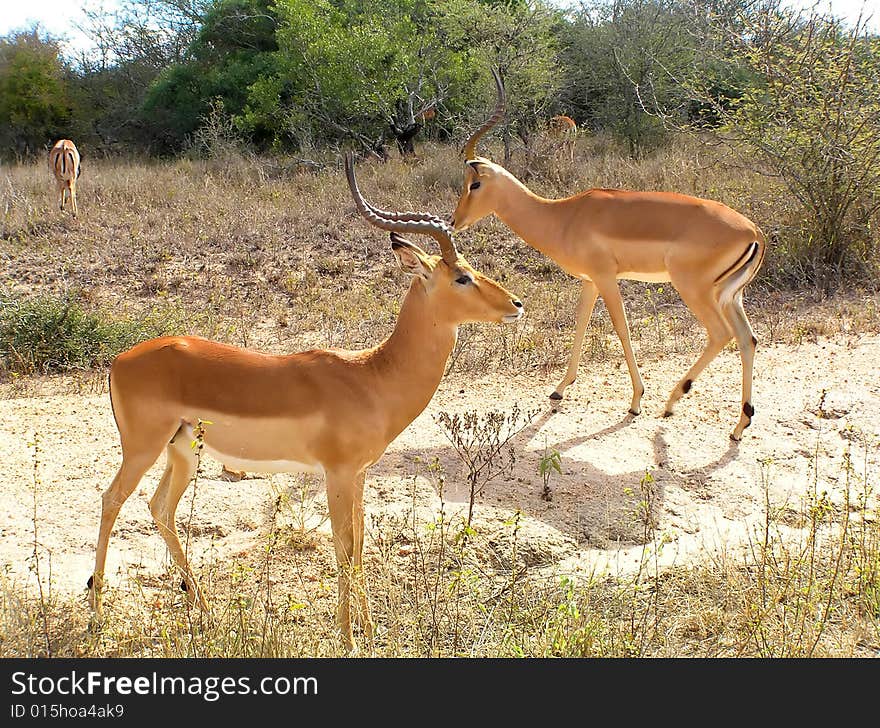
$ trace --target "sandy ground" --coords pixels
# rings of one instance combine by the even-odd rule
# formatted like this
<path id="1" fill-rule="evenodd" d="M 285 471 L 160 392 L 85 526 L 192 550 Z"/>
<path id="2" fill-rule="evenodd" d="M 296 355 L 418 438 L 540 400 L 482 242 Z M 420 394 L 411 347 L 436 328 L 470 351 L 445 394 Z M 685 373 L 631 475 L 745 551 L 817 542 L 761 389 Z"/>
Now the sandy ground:
<path id="1" fill-rule="evenodd" d="M 476 529 L 502 538 L 511 528 L 504 524 L 518 508 L 523 512 L 519 551 L 528 565 L 572 573 L 630 570 L 638 563 L 645 526 L 639 516 L 640 481 L 648 470 L 655 481 L 654 521 L 667 542 L 661 558 L 677 564 L 744 541 L 763 517 L 766 481 L 773 504 L 799 511 L 803 494 L 815 485 L 840 503 L 846 449 L 852 446 L 857 472 L 873 471 L 878 461 L 877 436 L 880 431 L 880 384 L 877 379 L 880 336 L 849 336 L 795 346 L 759 346 L 755 370 L 755 419 L 739 445 L 728 440 L 739 411 L 740 363 L 737 353 L 727 349 L 697 381 L 672 418 L 660 418 L 668 392 L 691 363 L 692 356 L 671 356 L 641 364 L 647 390 L 641 417 L 624 416 L 630 399 L 629 379 L 622 362 L 582 363 L 580 376 L 560 404 L 547 399 L 557 378 L 452 375 L 444 380 L 427 410 L 400 435 L 366 477 L 367 551 L 374 553 L 381 520 L 404 515 L 413 504 L 436 513 L 441 507 L 435 480 L 429 477 L 424 464 L 437 457 L 446 470 L 446 513 L 464 512 L 469 498 L 462 466 L 434 417 L 442 412 L 541 408 L 536 418 L 513 441 L 517 457 L 513 473 L 490 482 L 478 499 Z M 34 539 L 34 508 L 42 555 L 51 557 L 53 588 L 81 594 L 92 569 L 102 495 L 121 461 L 118 439 L 107 395 L 41 395 L 36 396 L 0 399 L 0 563 L 15 584 L 34 583 L 28 567 Z M 189 548 L 194 565 L 208 556 L 221 559 L 253 551 L 274 523 L 276 496 L 298 489 L 296 476 L 250 477 L 234 484 L 219 480 L 220 464 L 206 458 L 193 505 L 186 495 L 177 514 L 179 522 L 192 517 Z M 164 571 L 167 551 L 146 507 L 164 462 L 163 456 L 123 507 L 110 544 L 107 573 L 111 582 Z M 538 467 L 545 445 L 560 452 L 562 471 L 551 476 L 552 501 L 542 500 Z M 314 518 L 327 513 L 322 485 L 314 487 L 300 511 Z M 322 569 L 331 567 L 329 521 L 318 530 Z M 865 435 L 873 441 L 867 451 L 858 441 Z"/>

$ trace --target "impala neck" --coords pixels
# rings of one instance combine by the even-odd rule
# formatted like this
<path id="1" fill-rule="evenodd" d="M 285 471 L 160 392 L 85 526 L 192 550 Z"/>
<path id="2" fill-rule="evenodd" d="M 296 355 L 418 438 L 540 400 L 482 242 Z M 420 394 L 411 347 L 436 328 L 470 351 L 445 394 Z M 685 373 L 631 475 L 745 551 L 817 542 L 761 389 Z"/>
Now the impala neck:
<path id="1" fill-rule="evenodd" d="M 559 231 L 561 217 L 557 208 L 562 201 L 552 200 L 538 196 L 511 174 L 504 169 L 503 183 L 505 187 L 500 197 L 501 201 L 495 211 L 495 215 L 528 244 L 553 259 L 558 251 L 559 242 L 565 238 Z"/>
<path id="2" fill-rule="evenodd" d="M 438 316 L 431 305 L 423 283 L 417 279 L 412 282 L 400 310 L 395 328 L 391 335 L 373 351 L 370 362 L 379 375 L 376 386 L 385 389 L 384 400 L 401 423 L 401 430 L 423 411 L 433 396 L 443 376 L 448 358 L 456 342 L 457 324 Z"/>

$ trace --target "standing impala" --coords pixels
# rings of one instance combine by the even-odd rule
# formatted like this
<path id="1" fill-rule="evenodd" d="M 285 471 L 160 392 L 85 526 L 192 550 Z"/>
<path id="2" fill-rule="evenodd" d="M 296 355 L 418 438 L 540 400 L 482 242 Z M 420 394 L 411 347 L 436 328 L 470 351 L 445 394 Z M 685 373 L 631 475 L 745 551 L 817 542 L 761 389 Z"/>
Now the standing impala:
<path id="1" fill-rule="evenodd" d="M 548 133 L 555 141 L 557 146 L 554 152 L 554 157 L 563 156 L 568 158 L 569 162 L 573 162 L 574 158 L 574 150 L 578 133 L 577 124 L 571 117 L 564 115 L 557 115 L 550 118 L 547 125 Z"/>
<path id="2" fill-rule="evenodd" d="M 626 315 L 617 282 L 621 278 L 653 282 L 670 281 L 689 308 L 705 327 L 709 339 L 700 357 L 670 393 L 664 415 L 670 416 L 677 401 L 689 391 L 695 379 L 733 337 L 737 342 L 743 367 L 741 416 L 730 438 L 740 440 L 755 411 L 751 401 L 753 361 L 757 341 L 742 306 L 742 291 L 758 272 L 765 254 L 765 237 L 759 228 L 746 217 L 719 202 L 668 192 L 642 192 L 611 189 L 592 189 L 564 199 L 546 199 L 535 194 L 503 167 L 475 154 L 476 142 L 504 116 L 505 96 L 501 79 L 493 70 L 499 97 L 493 115 L 473 134 L 465 145 L 466 169 L 465 185 L 453 216 L 453 226 L 458 231 L 493 213 L 532 247 L 550 257 L 567 272 L 582 280 L 575 335 L 568 371 L 550 398 L 561 399 L 564 391 L 576 378 L 584 335 L 598 295 L 602 296 L 623 349 L 634 390 L 629 412 L 638 415 L 644 387 L 632 349 Z"/>
<path id="3" fill-rule="evenodd" d="M 80 155 L 74 143 L 66 139 L 61 139 L 53 146 L 49 153 L 48 161 L 50 170 L 53 174 L 60 196 L 60 208 L 63 212 L 65 205 L 65 196 L 69 197 L 74 217 L 78 214 L 76 198 L 76 186 L 78 178 L 81 172 Z"/>
<path id="4" fill-rule="evenodd" d="M 356 183 L 351 157 L 345 158 L 349 184 L 359 212 L 375 226 L 391 232 L 391 247 L 403 271 L 413 277 L 392 334 L 378 346 L 361 351 L 313 350 L 279 357 L 194 337 L 163 337 L 141 343 L 116 358 L 110 372 L 111 401 L 122 444 L 123 463 L 104 496 L 94 573 L 89 582 L 91 602 L 100 620 L 102 585 L 108 539 L 121 506 L 164 449 L 168 455 L 165 470 L 149 507 L 183 579 L 190 601 L 207 608 L 177 535 L 175 513 L 179 500 L 196 471 L 198 456 L 192 444 L 201 421 L 204 449 L 232 468 L 254 472 L 312 471 L 324 473 L 338 570 L 338 626 L 348 649 L 353 646 L 349 599 L 354 578 L 358 602 L 355 616 L 369 637 L 372 631 L 367 597 L 361 582 L 364 528 L 363 491 L 366 468 L 377 462 L 393 439 L 424 410 L 438 387 L 461 322 L 512 322 L 522 317 L 522 303 L 500 285 L 473 269 L 454 247 L 452 229 L 438 217 L 423 213 L 393 213 L 374 208 L 362 198 Z M 430 255 L 396 233 L 407 232 L 427 234 L 438 240 L 442 256 Z"/>

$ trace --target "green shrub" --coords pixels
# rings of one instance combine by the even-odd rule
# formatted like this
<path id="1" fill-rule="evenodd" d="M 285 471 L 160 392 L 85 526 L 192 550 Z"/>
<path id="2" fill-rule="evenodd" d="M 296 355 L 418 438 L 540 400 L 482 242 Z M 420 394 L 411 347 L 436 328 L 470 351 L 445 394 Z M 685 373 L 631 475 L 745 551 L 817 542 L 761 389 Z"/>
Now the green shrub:
<path id="1" fill-rule="evenodd" d="M 140 319 L 115 318 L 107 312 L 88 310 L 71 294 L 61 297 L 46 295 L 28 298 L 0 292 L 0 371 L 4 370 L 30 374 L 84 369 L 109 364 L 116 355 L 143 340 L 166 333 L 168 326 L 167 317 L 158 316 L 154 311 Z"/>

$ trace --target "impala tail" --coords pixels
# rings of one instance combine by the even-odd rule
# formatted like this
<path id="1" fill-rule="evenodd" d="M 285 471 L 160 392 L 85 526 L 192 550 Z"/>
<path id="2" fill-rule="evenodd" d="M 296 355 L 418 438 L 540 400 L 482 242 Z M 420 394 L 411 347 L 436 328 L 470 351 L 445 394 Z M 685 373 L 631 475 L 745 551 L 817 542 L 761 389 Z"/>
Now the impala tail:
<path id="1" fill-rule="evenodd" d="M 762 231 L 758 227 L 757 232 L 757 239 L 750 244 L 739 260 L 717 278 L 714 284 L 720 288 L 718 298 L 719 302 L 723 307 L 730 303 L 755 277 L 763 264 L 766 250 L 766 239 Z"/>

